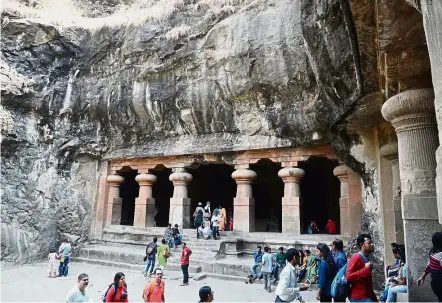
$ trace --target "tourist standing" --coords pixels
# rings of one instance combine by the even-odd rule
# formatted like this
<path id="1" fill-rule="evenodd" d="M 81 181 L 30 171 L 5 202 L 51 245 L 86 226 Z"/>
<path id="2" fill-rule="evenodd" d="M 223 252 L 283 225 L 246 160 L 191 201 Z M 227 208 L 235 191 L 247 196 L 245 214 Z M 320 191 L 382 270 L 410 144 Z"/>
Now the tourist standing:
<path id="1" fill-rule="evenodd" d="M 339 239 L 335 239 L 332 244 L 332 255 L 338 271 L 344 266 L 347 264 L 347 257 L 344 251 L 343 250 L 343 241 Z"/>
<path id="2" fill-rule="evenodd" d="M 199 293 L 200 301 L 198 302 L 212 302 L 214 299 L 214 293 L 211 289 L 210 286 L 204 286 L 200 288 Z"/>
<path id="3" fill-rule="evenodd" d="M 156 268 L 154 272 L 155 276 L 155 278 L 148 283 L 146 285 L 143 291 L 143 293 L 142 297 L 145 303 L 146 302 L 165 302 L 165 283 L 162 279 L 163 275 L 163 271 L 159 268 Z"/>
<path id="4" fill-rule="evenodd" d="M 70 257 L 72 249 L 69 238 L 67 241 L 61 244 L 59 251 L 61 250 L 60 258 L 59 271 L 59 276 L 67 276 L 68 274 L 68 266 L 70 261 Z"/>
<path id="5" fill-rule="evenodd" d="M 165 239 L 162 239 L 162 243 L 159 246 L 157 252 L 157 256 L 159 267 L 162 269 L 160 270 L 164 270 L 164 268 L 167 264 L 167 261 L 170 254 L 169 247 L 166 243 Z"/>
<path id="6" fill-rule="evenodd" d="M 172 245 L 172 239 L 173 231 L 171 227 L 172 226 L 169 222 L 165 231 L 164 236 L 165 237 L 163 237 L 166 242 L 166 243 L 169 247 L 169 249 Z"/>
<path id="7" fill-rule="evenodd" d="M 221 218 L 219 214 L 219 210 L 215 210 L 211 219 L 212 225 L 213 239 L 215 239 L 215 240 L 220 237 L 219 231 L 219 227 Z"/>
<path id="8" fill-rule="evenodd" d="M 253 279 L 256 279 L 258 277 L 256 272 L 256 268 L 260 267 L 260 262 L 261 264 L 263 253 L 262 255 L 261 246 L 258 246 L 256 252 L 254 252 L 254 262 L 252 266 L 251 267 L 251 275 Z M 261 270 L 259 277 L 260 280 L 262 277 L 262 272 Z"/>
<path id="9" fill-rule="evenodd" d="M 307 259 L 303 251 L 301 249 L 299 252 L 299 261 L 297 266 L 298 274 L 298 282 L 302 279 L 304 278 L 306 272 L 307 264 Z"/>
<path id="10" fill-rule="evenodd" d="M 145 277 L 147 274 L 152 275 L 155 265 L 156 256 L 158 248 L 157 241 L 157 237 L 154 237 L 152 242 L 149 243 L 146 248 L 146 252 L 147 262 L 145 272 L 144 271 Z M 150 273 L 149 271 L 150 268 Z"/>
<path id="11" fill-rule="evenodd" d="M 298 263 L 298 251 L 292 247 L 291 249 L 287 250 L 286 255 L 287 262 L 285 268 L 281 271 L 280 275 L 280 279 L 275 291 L 276 297 L 275 302 L 291 302 L 296 299 L 300 301 L 300 302 L 304 302 L 302 297 L 299 292 L 303 290 L 307 290 L 309 286 L 297 287 L 297 280 L 296 269 L 295 267 Z"/>
<path id="12" fill-rule="evenodd" d="M 201 209 L 203 210 L 199 210 L 196 217 L 195 216 L 194 222 L 194 226 L 196 229 L 197 235 L 197 239 L 199 239 L 200 232 L 200 228 L 203 224 L 203 213 L 204 211 L 202 207 Z"/>
<path id="13" fill-rule="evenodd" d="M 203 234 L 205 239 L 207 240 L 210 238 L 210 234 L 212 233 L 210 221 L 210 214 L 209 210 L 205 209 L 205 211 L 203 215 L 204 219 L 204 225 Z"/>
<path id="14" fill-rule="evenodd" d="M 306 258 L 306 272 L 307 276 L 306 279 L 306 283 L 310 284 L 311 283 L 316 283 L 317 278 L 318 274 L 317 258 L 315 255 L 311 254 L 310 250 L 305 250 Z"/>
<path id="15" fill-rule="evenodd" d="M 436 232 L 432 237 L 432 242 L 433 246 L 429 253 L 429 261 L 421 277 L 417 281 L 419 286 L 423 284 L 427 276 L 431 273 L 431 287 L 433 291 L 438 298 L 439 302 L 442 302 L 442 232 Z"/>
<path id="16" fill-rule="evenodd" d="M 55 251 L 55 250 L 53 247 L 47 257 L 48 261 L 48 268 L 47 266 L 48 273 L 48 277 L 51 278 L 56 278 L 57 276 L 58 255 Z"/>
<path id="17" fill-rule="evenodd" d="M 89 282 L 89 278 L 87 274 L 83 273 L 78 276 L 77 283 L 77 285 L 72 288 L 68 293 L 65 299 L 65 303 L 78 302 L 90 302 L 89 296 L 87 292 L 87 287 Z"/>
<path id="18" fill-rule="evenodd" d="M 352 285 L 349 297 L 350 302 L 359 302 L 362 300 L 365 302 L 376 302 L 377 298 L 373 290 L 372 281 L 372 275 L 373 263 L 368 260 L 369 255 L 374 251 L 374 247 L 372 239 L 369 234 L 360 234 L 357 238 L 357 245 L 359 249 L 358 253 L 351 256 L 346 273 L 346 281 Z"/>
<path id="19" fill-rule="evenodd" d="M 276 254 L 275 259 L 275 263 L 276 263 L 273 269 L 273 271 L 275 282 L 278 282 L 279 280 L 279 270 L 283 270 L 286 265 L 286 254 L 284 253 L 284 249 L 283 247 L 279 247 L 279 252 Z"/>
<path id="20" fill-rule="evenodd" d="M 323 243 L 317 244 L 317 253 L 321 260 L 319 266 L 318 289 L 316 299 L 322 302 L 332 302 L 331 290 L 331 286 L 336 273 L 336 265 L 330 251 L 329 247 Z"/>
<path id="21" fill-rule="evenodd" d="M 181 246 L 182 246 L 181 261 L 181 267 L 183 274 L 183 283 L 179 285 L 182 286 L 187 286 L 188 284 L 189 277 L 188 268 L 189 270 L 190 257 L 192 253 L 192 252 L 187 246 L 185 242 L 183 242 Z"/>
<path id="22" fill-rule="evenodd" d="M 227 220 L 226 209 L 221 205 L 219 205 L 220 213 L 220 224 L 219 229 L 220 231 L 224 231 L 226 229 L 227 225 Z"/>
<path id="23" fill-rule="evenodd" d="M 125 277 L 124 273 L 120 272 L 119 272 L 115 274 L 113 284 L 109 285 L 109 287 L 106 294 L 105 301 L 106 302 L 128 302 L 128 299 L 127 286 L 125 282 Z"/>
<path id="24" fill-rule="evenodd" d="M 268 291 L 269 292 L 271 292 L 271 284 L 272 266 L 273 258 L 270 252 L 269 247 L 264 247 L 264 255 L 262 256 L 262 260 L 260 264 L 261 266 L 261 274 L 263 275 L 264 279 L 264 289 Z"/>
<path id="25" fill-rule="evenodd" d="M 326 225 L 326 230 L 328 233 L 329 234 L 336 234 L 337 232 L 337 225 L 335 221 L 331 219 L 328 219 L 328 221 Z"/>

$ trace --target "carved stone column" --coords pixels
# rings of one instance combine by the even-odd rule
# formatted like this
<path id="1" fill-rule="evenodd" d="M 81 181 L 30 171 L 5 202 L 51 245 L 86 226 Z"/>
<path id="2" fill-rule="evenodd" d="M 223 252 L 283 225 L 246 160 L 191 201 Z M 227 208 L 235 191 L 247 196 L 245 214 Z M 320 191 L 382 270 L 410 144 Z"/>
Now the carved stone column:
<path id="1" fill-rule="evenodd" d="M 250 232 L 255 230 L 255 201 L 253 197 L 252 187 L 251 185 L 253 181 L 257 176 L 255 172 L 249 169 L 238 169 L 232 173 L 232 178 L 236 180 L 237 186 L 237 191 L 236 196 L 234 199 L 234 231 Z"/>
<path id="2" fill-rule="evenodd" d="M 342 164 L 333 169 L 333 174 L 338 177 L 341 183 L 340 192 L 340 234 L 344 236 L 351 236 L 350 228 L 351 224 L 351 216 L 349 200 L 348 181 L 348 169 L 349 169 L 346 165 Z"/>
<path id="3" fill-rule="evenodd" d="M 106 225 L 118 225 L 120 224 L 122 208 L 122 200 L 120 197 L 120 184 L 124 182 L 124 177 L 117 175 L 109 175 L 106 180 L 109 184 L 108 203 L 106 221 Z"/>
<path id="4" fill-rule="evenodd" d="M 434 94 L 432 89 L 418 89 L 403 92 L 387 100 L 382 107 L 382 114 L 387 121 L 391 122 L 397 132 L 398 142 L 400 176 L 401 182 L 402 212 L 408 269 L 408 292 L 410 301 L 434 301 L 436 298 L 429 287 L 429 283 L 425 286 L 417 287 L 416 282 L 426 265 L 428 259 L 421 256 L 428 256 L 428 249 L 431 245 L 431 238 L 433 233 L 442 229 L 438 221 L 438 215 L 435 180 L 436 174 L 436 160 L 435 153 L 439 143 L 434 106 Z"/>
<path id="5" fill-rule="evenodd" d="M 157 177 L 152 174 L 140 174 L 135 177 L 135 179 L 139 184 L 139 196 L 135 200 L 134 227 L 138 228 L 153 227 L 154 225 L 154 214 L 155 200 L 152 196 L 152 189 L 153 183 L 157 182 Z"/>
<path id="6" fill-rule="evenodd" d="M 401 193 L 400 174 L 399 170 L 398 147 L 398 142 L 393 142 L 383 146 L 380 150 L 380 155 L 390 161 L 392 169 L 392 176 L 393 204 L 394 218 L 395 242 L 403 245 L 404 241 L 403 224 L 401 206 Z M 387 220 L 390 218 L 384 218 Z M 388 243 L 385 244 L 388 245 Z"/>
<path id="7" fill-rule="evenodd" d="M 278 176 L 281 177 L 284 183 L 284 196 L 282 199 L 282 233 L 289 233 L 293 235 L 301 235 L 300 216 L 300 187 L 299 183 L 301 179 L 305 175 L 305 171 L 299 168 L 291 167 L 281 169 L 278 173 Z"/>
<path id="8" fill-rule="evenodd" d="M 170 200 L 170 207 L 169 222 L 173 225 L 178 224 L 180 228 L 190 228 L 190 210 L 191 200 L 188 196 L 188 191 L 187 187 L 188 183 L 192 181 L 193 178 L 191 174 L 185 172 L 184 168 L 179 168 L 173 173 L 169 176 L 169 180 L 173 182 L 174 188 L 173 196 Z"/>

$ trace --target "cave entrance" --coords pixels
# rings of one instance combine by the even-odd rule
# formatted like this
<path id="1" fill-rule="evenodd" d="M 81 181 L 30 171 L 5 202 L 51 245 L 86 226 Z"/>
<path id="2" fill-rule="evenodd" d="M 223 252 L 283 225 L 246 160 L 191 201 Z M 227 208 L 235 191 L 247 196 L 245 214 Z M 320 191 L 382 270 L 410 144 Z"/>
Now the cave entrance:
<path id="1" fill-rule="evenodd" d="M 157 181 L 153 185 L 152 190 L 152 194 L 155 199 L 155 209 L 154 213 L 155 217 L 155 222 L 157 227 L 166 227 L 169 222 L 170 199 L 173 195 L 174 188 L 173 183 L 168 179 L 173 170 L 167 168 L 163 165 L 159 165 L 151 172 L 157 177 Z"/>
<path id="2" fill-rule="evenodd" d="M 227 223 L 229 218 L 233 216 L 233 200 L 236 194 L 237 184 L 231 176 L 234 170 L 234 167 L 224 164 L 204 164 L 194 169 L 189 169 L 189 173 L 193 175 L 193 180 L 188 184 L 189 196 L 191 199 L 191 204 L 190 217 L 191 227 L 193 227 L 193 214 L 199 202 L 200 202 L 205 206 L 207 201 L 210 201 L 212 211 L 220 205 L 226 209 L 227 215 Z"/>
<path id="3" fill-rule="evenodd" d="M 133 225 L 134 221 L 135 204 L 135 200 L 138 196 L 139 192 L 139 185 L 135 178 L 138 174 L 138 170 L 134 170 L 129 167 L 123 167 L 118 173 L 124 178 L 124 182 L 120 186 L 120 196 L 122 200 L 122 205 L 121 214 L 120 225 Z"/>
<path id="4" fill-rule="evenodd" d="M 255 231 L 282 232 L 282 198 L 284 195 L 284 185 L 282 179 L 278 176 L 278 172 L 281 168 L 280 164 L 275 163 L 268 159 L 261 159 L 256 164 L 250 165 L 250 168 L 257 173 L 257 177 L 254 183 L 252 184 L 253 196 L 255 200 Z"/>
<path id="5" fill-rule="evenodd" d="M 340 164 L 335 160 L 331 160 L 324 157 L 311 157 L 305 161 L 298 162 L 298 166 L 305 171 L 305 176 L 300 180 L 301 203 L 300 207 L 301 233 L 307 233 L 307 228 L 310 220 L 314 220 L 318 226 L 320 233 L 326 233 L 325 227 L 329 218 L 333 220 L 337 223 L 338 233 L 340 232 L 340 208 L 339 204 L 340 194 L 340 180 L 334 176 L 333 169 Z"/>

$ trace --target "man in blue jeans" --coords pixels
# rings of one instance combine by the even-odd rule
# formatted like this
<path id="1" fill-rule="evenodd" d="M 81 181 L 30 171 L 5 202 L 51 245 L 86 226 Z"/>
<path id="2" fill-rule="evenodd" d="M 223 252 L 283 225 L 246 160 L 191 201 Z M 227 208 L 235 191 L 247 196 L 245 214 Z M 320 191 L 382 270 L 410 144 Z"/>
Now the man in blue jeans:
<path id="1" fill-rule="evenodd" d="M 254 252 L 254 263 L 251 267 L 251 275 L 253 279 L 256 279 L 257 277 L 256 268 L 260 267 L 261 266 L 260 264 L 262 260 L 262 256 L 263 256 L 261 249 L 261 246 L 258 246 L 256 252 Z M 260 272 L 259 278 L 260 280 L 263 276 L 262 272 Z"/>
<path id="2" fill-rule="evenodd" d="M 61 245 L 59 249 L 61 257 L 60 258 L 59 272 L 59 276 L 67 276 L 68 274 L 68 264 L 69 264 L 72 247 L 69 239 Z"/>
<path id="3" fill-rule="evenodd" d="M 155 265 L 155 257 L 157 253 L 157 237 L 154 237 L 152 242 L 147 245 L 146 249 L 147 263 L 146 268 L 144 274 L 146 277 L 149 273 L 150 276 L 151 274 L 152 276 Z M 150 272 L 149 270 L 150 267 Z"/>

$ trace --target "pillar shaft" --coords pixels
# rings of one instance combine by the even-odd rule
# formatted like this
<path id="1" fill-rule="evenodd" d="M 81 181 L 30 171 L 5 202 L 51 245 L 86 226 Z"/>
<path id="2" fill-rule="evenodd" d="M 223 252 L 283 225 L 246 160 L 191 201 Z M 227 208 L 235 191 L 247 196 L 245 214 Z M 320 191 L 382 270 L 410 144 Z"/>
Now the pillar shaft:
<path id="1" fill-rule="evenodd" d="M 154 215 L 155 199 L 152 198 L 152 188 L 153 184 L 157 181 L 157 176 L 150 174 L 138 174 L 135 179 L 139 184 L 139 196 L 135 200 L 134 227 L 138 228 L 153 227 L 154 225 Z"/>
<path id="2" fill-rule="evenodd" d="M 237 193 L 234 199 L 234 229 L 237 231 L 250 232 L 255 230 L 255 201 L 253 197 L 252 187 L 251 185 L 253 181 L 258 175 L 253 171 L 248 169 L 238 169 L 232 173 L 232 178 L 236 180 L 237 186 Z"/>
<path id="3" fill-rule="evenodd" d="M 169 222 L 173 225 L 178 224 L 180 228 L 190 228 L 190 216 L 191 212 L 190 210 L 191 200 L 188 196 L 188 192 L 187 187 L 188 183 L 193 179 L 192 175 L 186 172 L 181 170 L 182 171 L 175 172 L 170 175 L 169 180 L 173 182 L 174 188 L 173 196 L 170 200 L 170 205 Z"/>
<path id="4" fill-rule="evenodd" d="M 282 233 L 289 233 L 295 235 L 301 235 L 300 216 L 300 187 L 299 183 L 301 179 L 305 174 L 304 170 L 299 168 L 287 167 L 289 168 L 284 168 L 279 171 L 278 174 L 282 179 L 284 183 L 284 196 L 282 199 Z"/>
<path id="5" fill-rule="evenodd" d="M 340 199 L 339 203 L 340 207 L 340 234 L 344 236 L 351 236 L 350 227 L 351 229 L 350 206 L 349 200 L 348 171 L 348 166 L 341 164 L 335 168 L 333 172 L 335 176 L 339 178 L 341 184 L 340 189 Z"/>
<path id="6" fill-rule="evenodd" d="M 416 283 L 427 263 L 427 258 L 421 257 L 428 255 L 428 250 L 431 245 L 431 238 L 433 233 L 441 229 L 438 218 L 435 180 L 436 174 L 436 161 L 435 154 L 438 144 L 437 129 L 434 108 L 434 94 L 432 89 L 417 89 L 403 92 L 389 99 L 382 107 L 382 113 L 385 119 L 391 122 L 395 129 L 398 137 L 399 163 L 401 186 L 401 201 L 408 270 L 408 295 L 410 301 L 435 301 L 436 299 L 428 284 L 418 288 Z"/>
<path id="7" fill-rule="evenodd" d="M 122 200 L 120 197 L 120 184 L 124 182 L 124 178 L 118 175 L 110 175 L 106 178 L 109 185 L 108 198 L 108 203 L 106 221 L 106 225 L 120 225 L 122 206 Z"/>

